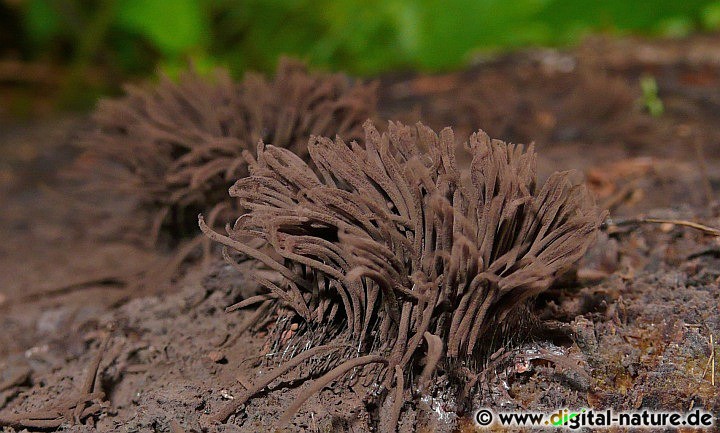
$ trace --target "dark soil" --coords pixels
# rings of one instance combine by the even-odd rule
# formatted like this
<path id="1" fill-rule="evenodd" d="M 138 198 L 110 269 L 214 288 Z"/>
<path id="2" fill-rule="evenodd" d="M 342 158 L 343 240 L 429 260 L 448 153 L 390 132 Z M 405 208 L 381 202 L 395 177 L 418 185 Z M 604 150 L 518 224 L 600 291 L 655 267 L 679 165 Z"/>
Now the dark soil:
<path id="1" fill-rule="evenodd" d="M 473 431 L 471 416 L 475 408 L 544 410 L 587 407 L 632 410 L 639 408 L 686 410 L 699 407 L 720 414 L 720 364 L 717 360 L 720 333 L 720 238 L 679 224 L 619 224 L 640 216 L 693 221 L 720 228 L 717 192 L 720 187 L 720 36 L 700 36 L 678 41 L 591 40 L 572 51 L 535 50 L 483 61 L 463 72 L 437 76 L 393 76 L 381 78 L 381 117 L 412 122 L 420 120 L 436 129 L 452 124 L 459 138 L 478 128 L 509 142 L 536 142 L 542 178 L 555 170 L 577 169 L 588 181 L 599 202 L 611 210 L 612 222 L 573 274 L 543 294 L 533 307 L 543 325 L 508 343 L 486 366 L 471 404 L 449 401 L 442 393 L 403 406 L 400 431 Z M 278 362 L 264 360 L 273 348 L 265 345 L 265 336 L 277 323 L 267 323 L 256 333 L 237 334 L 254 313 L 252 309 L 225 314 L 224 308 L 254 292 L 253 284 L 218 258 L 206 270 L 201 263 L 185 263 L 182 274 L 169 289 L 139 288 L 132 282 L 154 263 L 167 263 L 173 252 L 156 252 L 129 241 L 113 224 L 88 210 L 99 206 L 130 219 L 132 206 L 92 197 L 79 201 L 69 198 L 68 186 L 59 175 L 73 159 L 72 137 L 87 122 L 82 116 L 23 124 L 0 120 L 0 424 L 24 416 L 15 430 L 45 422 L 47 430 L 188 432 L 193 431 L 266 432 L 304 387 L 297 374 L 284 376 L 252 399 L 225 425 L 207 426 L 204 420 L 244 392 L 245 386 Z M 329 432 L 366 432 L 374 422 L 373 411 L 354 390 L 336 387 L 323 390 L 305 404 L 286 431 Z M 648 76 L 655 77 L 665 112 L 653 118 L 643 108 L 639 79 Z"/>

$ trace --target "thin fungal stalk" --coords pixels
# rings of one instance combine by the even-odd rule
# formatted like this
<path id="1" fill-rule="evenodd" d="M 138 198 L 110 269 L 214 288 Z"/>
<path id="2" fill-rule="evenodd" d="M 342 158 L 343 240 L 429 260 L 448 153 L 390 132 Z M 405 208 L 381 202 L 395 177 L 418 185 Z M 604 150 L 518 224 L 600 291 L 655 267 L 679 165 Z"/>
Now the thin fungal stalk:
<path id="1" fill-rule="evenodd" d="M 470 157 L 469 167 L 460 169 L 453 131 L 447 127 L 438 134 L 423 125 L 407 126 L 390 122 L 388 132 L 382 134 L 369 121 L 365 123 L 364 145 L 314 136 L 308 143 L 312 166 L 287 149 L 260 144 L 256 161 L 249 165 L 250 175 L 237 181 L 229 191 L 247 211 L 224 235 L 211 230 L 200 217 L 201 229 L 215 241 L 255 258 L 280 273 L 283 283 L 265 281 L 266 293 L 258 301 L 272 300 L 308 323 L 346 323 L 345 336 L 358 350 L 353 355 L 379 361 L 371 368 L 387 394 L 399 400 L 402 392 L 396 388 L 410 386 L 420 391 L 430 389 L 437 373 L 455 360 L 476 357 L 490 344 L 496 328 L 506 325 L 527 301 L 546 289 L 555 278 L 582 257 L 604 217 L 583 186 L 572 183 L 568 172 L 553 174 L 540 188 L 536 183 L 536 155 L 534 149 L 493 140 L 481 131 L 472 135 L 465 147 Z M 386 419 L 397 421 L 399 407 L 396 401 Z M 255 237 L 265 244 L 261 252 L 246 241 Z M 352 356 L 339 364 L 335 371 L 348 371 L 343 365 L 356 362 Z"/>
<path id="2" fill-rule="evenodd" d="M 220 69 L 208 78 L 193 72 L 182 74 L 177 83 L 163 76 L 157 85 L 144 87 L 128 86 L 124 98 L 101 101 L 93 115 L 94 129 L 81 137 L 81 145 L 85 150 L 79 161 L 79 168 L 105 174 L 92 184 L 101 191 L 135 198 L 141 209 L 151 212 L 150 239 L 154 242 L 163 228 L 176 239 L 195 232 L 195 216 L 199 212 L 209 212 L 221 204 L 224 216 L 238 209 L 225 193 L 234 181 L 246 175 L 248 161 L 254 159 L 258 140 L 288 149 L 303 157 L 307 157 L 307 143 L 311 133 L 362 138 L 362 122 L 375 112 L 375 86 L 352 82 L 344 75 L 311 73 L 299 62 L 282 58 L 275 77 L 269 80 L 258 74 L 247 74 L 242 82 L 234 82 L 226 71 Z"/>

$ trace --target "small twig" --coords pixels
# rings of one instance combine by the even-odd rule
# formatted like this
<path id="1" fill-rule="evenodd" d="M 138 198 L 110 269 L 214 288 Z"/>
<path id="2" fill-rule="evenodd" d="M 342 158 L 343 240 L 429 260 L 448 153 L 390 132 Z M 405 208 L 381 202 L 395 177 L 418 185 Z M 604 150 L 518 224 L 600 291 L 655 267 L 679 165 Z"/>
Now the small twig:
<path id="1" fill-rule="evenodd" d="M 704 256 L 711 256 L 716 258 L 720 258 L 720 248 L 715 247 L 713 248 L 708 248 L 698 252 L 688 255 L 688 260 L 698 258 Z"/>
<path id="2" fill-rule="evenodd" d="M 700 172 L 702 178 L 703 186 L 706 202 L 708 204 L 714 203 L 714 196 L 712 186 L 708 172 L 704 150 L 702 143 L 697 136 L 693 141 L 694 146 L 697 160 Z"/>
<path id="3" fill-rule="evenodd" d="M 609 229 L 613 227 L 618 227 L 645 224 L 670 224 L 692 228 L 707 234 L 720 237 L 720 229 L 715 228 L 691 221 L 683 220 L 639 217 L 639 218 L 626 219 L 614 221 L 609 219 L 603 225 L 604 229 Z"/>
<path id="4" fill-rule="evenodd" d="M 65 398 L 51 408 L 8 417 L 0 417 L 0 427 L 43 429 L 56 429 L 66 422 L 79 422 L 100 410 L 102 405 L 95 403 L 86 406 L 94 400 L 104 398 L 104 394 L 100 389 L 98 378 L 99 368 L 110 337 L 109 332 L 100 344 L 98 351 L 91 364 L 78 395 L 74 397 Z"/>
<path id="5" fill-rule="evenodd" d="M 80 420 L 85 408 L 86 403 L 92 400 L 87 397 L 94 393 L 101 392 L 98 375 L 101 363 L 111 336 L 109 331 L 104 337 L 98 348 L 98 351 L 93 361 L 88 370 L 80 392 L 80 396 L 85 396 L 85 401 L 80 402 L 75 406 L 74 415 L 76 420 Z"/>
<path id="6" fill-rule="evenodd" d="M 711 356 L 712 363 L 711 366 L 711 382 L 712 386 L 715 386 L 715 354 L 716 352 L 714 342 L 713 334 L 711 332 L 710 337 L 711 351 L 712 349 Z"/>
<path id="7" fill-rule="evenodd" d="M 715 357 L 714 338 L 711 332 L 708 327 L 709 336 L 710 334 L 709 341 L 710 351 L 710 355 L 701 375 L 700 381 L 704 380 L 709 368 L 711 371 L 711 383 L 713 387 L 715 384 Z"/>
<path id="8" fill-rule="evenodd" d="M 100 286 L 110 289 L 123 289 L 128 285 L 128 281 L 124 277 L 117 275 L 108 275 L 57 286 L 49 287 L 13 298 L 8 298 L 6 302 L 1 305 L 10 305 L 32 301 L 36 301 L 39 298 L 60 296 L 72 293 L 77 291 L 91 289 Z"/>
<path id="9" fill-rule="evenodd" d="M 6 418 L 0 417 L 0 427 L 10 427 L 18 429 L 56 429 L 60 427 L 64 420 L 60 419 L 39 420 L 37 419 L 26 419 Z"/>

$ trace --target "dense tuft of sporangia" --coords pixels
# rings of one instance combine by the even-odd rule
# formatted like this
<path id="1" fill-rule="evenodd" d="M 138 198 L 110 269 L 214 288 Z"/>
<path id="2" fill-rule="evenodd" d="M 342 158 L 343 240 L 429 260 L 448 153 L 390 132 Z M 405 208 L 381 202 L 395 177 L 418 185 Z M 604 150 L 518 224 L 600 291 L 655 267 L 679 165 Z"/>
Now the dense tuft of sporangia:
<path id="1" fill-rule="evenodd" d="M 313 350 L 326 355 L 348 343 L 353 349 L 338 356 L 336 367 L 314 382 L 281 419 L 285 423 L 312 392 L 354 370 L 375 377 L 383 390 L 375 393 L 393 398 L 384 420 L 397 423 L 405 389 L 428 389 L 438 371 L 454 361 L 479 356 L 480 348 L 489 344 L 489 336 L 529 299 L 546 290 L 556 276 L 571 267 L 585 253 L 604 217 L 583 186 L 573 184 L 567 172 L 552 174 L 542 186 L 536 185 L 536 157 L 534 149 L 493 140 L 481 131 L 471 136 L 465 148 L 470 158 L 469 167 L 460 168 L 453 131 L 447 127 L 438 134 L 423 125 L 407 126 L 390 122 L 388 133 L 381 133 L 370 122 L 366 122 L 364 145 L 314 136 L 308 145 L 312 166 L 289 150 L 271 145 L 259 145 L 257 159 L 249 163 L 250 175 L 236 182 L 229 191 L 247 211 L 224 235 L 209 229 L 201 217 L 200 224 L 205 234 L 229 249 L 255 258 L 281 276 L 272 280 L 257 276 L 267 292 L 246 300 L 234 307 L 275 305 L 291 312 L 295 319 L 308 324 L 340 324 L 344 334 L 337 346 L 331 344 L 303 352 L 276 368 L 279 375 L 298 365 Z M 216 417 L 221 421 L 267 383 L 263 380 Z M 259 238 L 265 246 L 259 249 L 246 240 Z"/>
<path id="2" fill-rule="evenodd" d="M 155 237 L 163 226 L 176 236 L 184 234 L 194 223 L 196 213 L 209 211 L 219 204 L 232 207 L 226 192 L 233 182 L 247 174 L 246 152 L 253 156 L 259 141 L 290 149 L 300 156 L 307 156 L 307 143 L 311 133 L 332 136 L 339 135 L 362 139 L 362 121 L 374 115 L 376 100 L 374 85 L 353 83 L 343 75 L 311 73 L 300 63 L 286 59 L 280 61 L 276 76 L 271 81 L 258 74 L 247 74 L 242 82 L 235 82 L 221 69 L 209 78 L 193 72 L 182 74 L 177 82 L 163 77 L 156 86 L 128 87 L 125 96 L 119 99 L 101 101 L 93 116 L 95 128 L 81 139 L 85 152 L 83 159 L 103 162 L 108 175 L 103 177 L 103 190 L 135 197 L 141 206 L 153 214 L 151 232 Z"/>

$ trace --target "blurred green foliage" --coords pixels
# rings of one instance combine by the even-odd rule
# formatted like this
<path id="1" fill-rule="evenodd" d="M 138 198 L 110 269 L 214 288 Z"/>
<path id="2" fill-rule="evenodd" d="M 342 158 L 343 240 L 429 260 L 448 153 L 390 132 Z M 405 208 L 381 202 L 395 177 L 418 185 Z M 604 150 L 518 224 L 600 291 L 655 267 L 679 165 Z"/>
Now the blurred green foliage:
<path id="1" fill-rule="evenodd" d="M 272 71 L 279 55 L 290 54 L 303 58 L 320 67 L 366 75 L 401 69 L 442 70 L 460 67 L 479 53 L 536 45 L 563 45 L 573 43 L 589 32 L 635 33 L 678 36 L 697 30 L 714 30 L 720 28 L 720 1 L 715 0 L 428 0 L 52 0 L 7 0 L 22 22 L 23 55 L 30 59 L 47 58 L 70 65 L 75 72 L 99 63 L 122 77 L 153 72 L 159 66 L 172 74 L 190 59 L 202 69 L 223 64 L 238 74 L 249 68 Z"/>
<path id="2" fill-rule="evenodd" d="M 658 86 L 654 77 L 647 75 L 645 75 L 640 78 L 640 85 L 642 96 L 640 101 L 644 109 L 648 111 L 648 113 L 654 117 L 660 117 L 664 112 L 664 105 L 658 94 Z"/>

